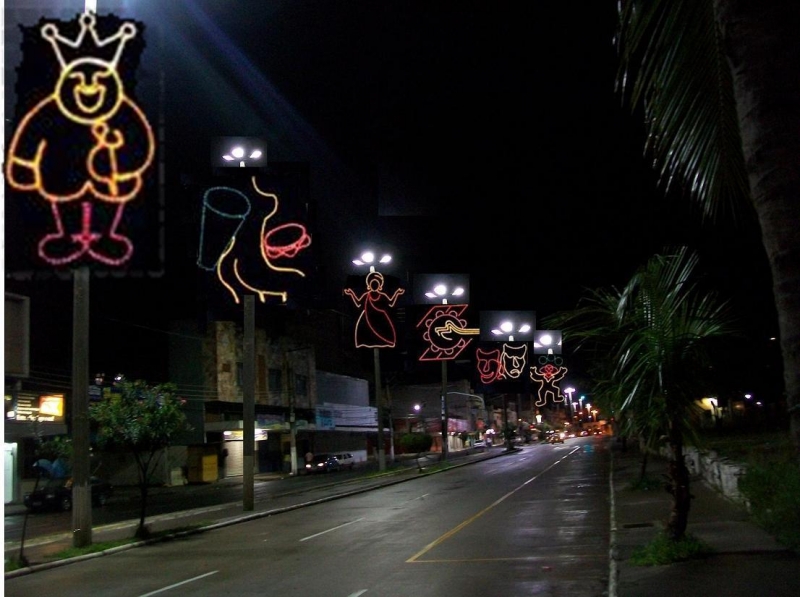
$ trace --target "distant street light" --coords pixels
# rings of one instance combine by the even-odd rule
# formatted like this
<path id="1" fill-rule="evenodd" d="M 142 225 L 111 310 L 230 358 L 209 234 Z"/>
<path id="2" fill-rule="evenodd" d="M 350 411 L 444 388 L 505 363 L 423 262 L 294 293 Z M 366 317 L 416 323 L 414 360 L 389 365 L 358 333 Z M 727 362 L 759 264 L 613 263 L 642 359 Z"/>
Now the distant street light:
<path id="1" fill-rule="evenodd" d="M 570 386 L 563 390 L 565 394 L 567 394 L 569 400 L 568 403 L 570 406 L 570 414 L 571 412 L 570 421 L 575 417 L 575 411 L 573 402 L 572 397 L 575 391 L 575 388 Z"/>

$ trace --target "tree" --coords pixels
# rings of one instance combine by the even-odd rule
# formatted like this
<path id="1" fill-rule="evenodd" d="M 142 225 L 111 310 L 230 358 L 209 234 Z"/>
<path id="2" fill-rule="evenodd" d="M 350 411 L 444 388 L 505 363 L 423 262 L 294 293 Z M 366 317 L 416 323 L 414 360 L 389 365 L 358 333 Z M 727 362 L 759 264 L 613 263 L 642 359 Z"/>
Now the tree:
<path id="1" fill-rule="evenodd" d="M 714 293 L 701 289 L 695 274 L 698 256 L 684 247 L 663 255 L 655 255 L 637 271 L 622 291 L 594 291 L 572 311 L 561 312 L 544 319 L 546 325 L 560 327 L 565 336 L 576 340 L 579 351 L 586 342 L 592 345 L 596 353 L 606 353 L 605 361 L 595 371 L 607 374 L 597 384 L 597 396 L 622 416 L 643 441 L 645 450 L 654 449 L 663 438 L 669 450 L 668 467 L 669 491 L 672 496 L 672 505 L 666 531 L 670 540 L 679 541 L 685 537 L 691 498 L 689 473 L 684 458 L 684 447 L 688 441 L 697 442 L 695 427 L 697 420 L 694 402 L 705 388 L 700 384 L 709 359 L 708 346 L 711 339 L 733 335 L 735 331 L 727 304 L 718 300 Z"/>
<path id="2" fill-rule="evenodd" d="M 73 449 L 71 439 L 65 436 L 44 437 L 39 426 L 38 417 L 34 423 L 34 432 L 35 444 L 34 453 L 36 460 L 34 467 L 37 474 L 32 492 L 37 492 L 43 473 L 52 478 L 54 463 L 60 463 L 64 465 L 58 468 L 67 475 L 71 468 L 71 462 Z M 28 566 L 29 562 L 24 554 L 24 550 L 29 512 L 26 508 L 21 533 L 20 548 L 17 558 L 17 563 L 22 566 Z"/>
<path id="3" fill-rule="evenodd" d="M 796 39 L 800 24 L 800 3 L 781 0 L 744 1 L 738 0 L 620 0 L 617 42 L 620 65 L 618 84 L 630 106 L 643 109 L 648 136 L 646 145 L 666 186 L 681 184 L 712 218 L 726 211 L 756 216 L 771 273 L 773 297 L 777 311 L 790 433 L 795 448 L 796 462 L 800 467 L 800 236 L 796 230 L 800 217 L 800 85 L 800 46 Z"/>
<path id="4" fill-rule="evenodd" d="M 90 407 L 90 417 L 97 425 L 96 440 L 98 447 L 111 451 L 132 453 L 137 465 L 138 481 L 141 497 L 140 519 L 135 536 L 145 539 L 149 534 L 145 523 L 149 481 L 157 463 L 156 454 L 170 446 L 174 436 L 178 433 L 189 429 L 183 409 L 185 401 L 176 396 L 176 387 L 172 384 L 150 385 L 140 380 L 135 382 L 123 381 L 117 386 L 118 394 Z"/>
<path id="5" fill-rule="evenodd" d="M 429 451 L 433 443 L 433 438 L 430 434 L 424 433 L 404 433 L 398 440 L 400 445 L 408 452 L 416 452 L 416 461 L 419 471 L 422 472 L 422 468 L 419 461 L 420 453 Z"/>

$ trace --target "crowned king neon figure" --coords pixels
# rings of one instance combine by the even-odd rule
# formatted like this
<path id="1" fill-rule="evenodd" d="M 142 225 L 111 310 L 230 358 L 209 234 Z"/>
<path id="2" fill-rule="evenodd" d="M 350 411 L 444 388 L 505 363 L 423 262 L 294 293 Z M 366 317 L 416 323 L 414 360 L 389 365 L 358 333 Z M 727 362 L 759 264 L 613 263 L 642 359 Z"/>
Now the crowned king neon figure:
<path id="1" fill-rule="evenodd" d="M 61 35 L 57 25 L 50 22 L 41 26 L 41 34 L 52 46 L 61 69 L 54 89 L 23 116 L 9 145 L 5 176 L 10 186 L 16 190 L 36 193 L 49 204 L 53 226 L 38 242 L 38 255 L 50 265 L 65 265 L 80 259 L 116 266 L 126 263 L 134 252 L 133 242 L 120 229 L 126 204 L 138 195 L 143 185 L 143 175 L 153 161 L 155 150 L 154 136 L 145 114 L 127 94 L 117 68 L 126 43 L 137 35 L 136 25 L 125 21 L 114 34 L 102 39 L 98 35 L 94 13 L 84 13 L 79 18 L 80 32 L 74 40 Z"/>

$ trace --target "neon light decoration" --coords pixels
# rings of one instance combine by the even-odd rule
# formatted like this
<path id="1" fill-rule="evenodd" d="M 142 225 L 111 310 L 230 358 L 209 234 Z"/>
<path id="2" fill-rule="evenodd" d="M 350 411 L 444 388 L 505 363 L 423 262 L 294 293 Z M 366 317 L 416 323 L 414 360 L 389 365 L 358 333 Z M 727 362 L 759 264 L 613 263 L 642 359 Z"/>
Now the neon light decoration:
<path id="1" fill-rule="evenodd" d="M 260 190 L 254 175 L 251 179 L 251 186 L 257 195 L 269 199 L 265 209 L 259 208 L 259 213 L 264 214 L 255 239 L 250 238 L 240 239 L 243 226 L 253 210 L 250 199 L 241 191 L 228 187 L 213 187 L 206 190 L 203 196 L 198 259 L 198 266 L 209 271 L 215 271 L 220 282 L 231 294 L 236 304 L 241 302 L 240 293 L 247 291 L 255 293 L 263 304 L 268 297 L 278 297 L 284 304 L 288 299 L 288 291 L 269 289 L 257 286 L 253 279 L 263 274 L 263 270 L 251 273 L 245 272 L 244 257 L 251 254 L 250 249 L 257 247 L 260 257 L 259 268 L 266 266 L 267 270 L 280 274 L 292 274 L 305 278 L 305 273 L 298 268 L 276 265 L 277 260 L 291 260 L 311 245 L 311 238 L 304 225 L 294 222 L 285 223 L 268 229 L 267 222 L 278 212 L 279 202 L 277 195 Z M 237 282 L 241 289 L 234 286 Z"/>
<path id="2" fill-rule="evenodd" d="M 502 379 L 502 366 L 501 353 L 500 349 L 485 350 L 477 347 L 476 352 L 476 362 L 479 375 L 481 381 L 484 385 L 488 385 L 494 382 Z"/>
<path id="3" fill-rule="evenodd" d="M 480 348 L 476 349 L 476 363 L 481 382 L 485 385 L 509 379 L 518 379 L 527 366 L 528 345 L 524 343 L 515 345 L 504 343 L 501 349 L 485 350 Z"/>
<path id="4" fill-rule="evenodd" d="M 560 402 L 564 401 L 564 397 L 559 386 L 556 383 L 564 377 L 569 370 L 565 367 L 556 365 L 549 362 L 540 367 L 532 366 L 530 369 L 530 379 L 539 385 L 537 393 L 538 399 L 535 406 L 542 406 L 546 404 L 548 395 L 554 402 Z"/>
<path id="5" fill-rule="evenodd" d="M 502 370 L 504 378 L 512 379 L 516 379 L 520 377 L 527 366 L 528 348 L 528 344 L 514 345 L 504 343 L 502 353 Z"/>
<path id="6" fill-rule="evenodd" d="M 144 113 L 126 93 L 118 67 L 125 45 L 138 34 L 133 22 L 123 22 L 115 34 L 101 39 L 97 31 L 95 14 L 85 12 L 79 18 L 80 31 L 75 39 L 64 37 L 55 23 L 43 24 L 40 31 L 43 38 L 51 44 L 60 67 L 60 72 L 54 89 L 23 116 L 10 142 L 5 171 L 7 183 L 15 190 L 35 193 L 49 203 L 54 229 L 38 240 L 38 256 L 50 265 L 65 265 L 80 259 L 99 262 L 109 266 L 121 266 L 129 260 L 134 250 L 133 242 L 120 229 L 126 205 L 138 195 L 143 185 L 143 174 L 151 166 L 155 152 L 155 141 L 152 129 Z"/>
<path id="7" fill-rule="evenodd" d="M 465 338 L 465 336 L 474 336 L 480 333 L 479 328 L 468 328 L 466 320 L 461 316 L 469 305 L 433 305 L 416 326 L 423 329 L 423 340 L 428 342 L 428 346 L 420 357 L 419 361 L 437 361 L 452 360 L 458 357 L 468 345 L 472 342 L 473 338 Z"/>
<path id="8" fill-rule="evenodd" d="M 362 309 L 355 326 L 354 340 L 357 348 L 393 348 L 396 344 L 396 329 L 387 309 L 394 307 L 399 297 L 406 291 L 402 288 L 398 288 L 390 295 L 384 291 L 384 277 L 380 272 L 372 271 L 365 278 L 366 290 L 358 296 L 354 290 L 348 288 L 344 289 L 344 294 L 350 297 L 356 307 Z"/>

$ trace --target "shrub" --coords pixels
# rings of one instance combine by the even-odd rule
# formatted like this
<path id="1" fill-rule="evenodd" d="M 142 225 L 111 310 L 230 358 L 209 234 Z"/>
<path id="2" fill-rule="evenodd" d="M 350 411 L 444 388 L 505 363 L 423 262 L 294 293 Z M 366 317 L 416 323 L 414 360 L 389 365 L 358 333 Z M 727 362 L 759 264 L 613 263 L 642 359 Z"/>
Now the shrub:
<path id="1" fill-rule="evenodd" d="M 664 565 L 687 560 L 704 557 L 712 553 L 713 549 L 708 545 L 690 534 L 685 535 L 681 541 L 671 541 L 663 531 L 657 535 L 650 543 L 635 550 L 630 559 L 631 563 L 641 566 L 649 566 Z"/>
<path id="2" fill-rule="evenodd" d="M 782 544 L 793 549 L 800 549 L 800 470 L 792 458 L 769 459 L 765 458 L 754 458 L 748 464 L 744 474 L 739 481 L 739 489 L 748 501 L 750 506 L 750 513 L 754 521 L 772 535 Z"/>

